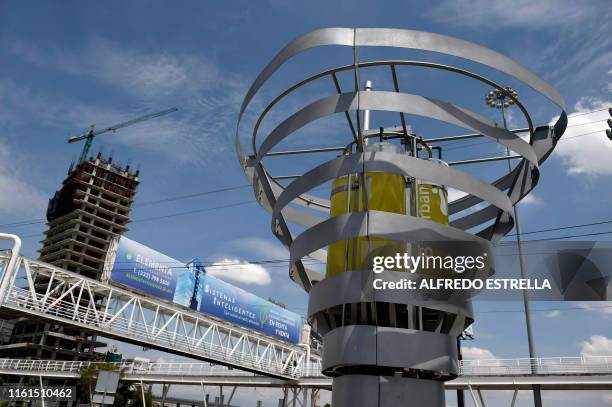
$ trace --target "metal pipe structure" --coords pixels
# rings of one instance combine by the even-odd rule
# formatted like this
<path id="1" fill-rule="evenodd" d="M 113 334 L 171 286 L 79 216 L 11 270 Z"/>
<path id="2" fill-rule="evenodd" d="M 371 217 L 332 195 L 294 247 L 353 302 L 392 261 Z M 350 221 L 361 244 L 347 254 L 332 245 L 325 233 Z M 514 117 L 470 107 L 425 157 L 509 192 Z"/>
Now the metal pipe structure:
<path id="1" fill-rule="evenodd" d="M 519 159 L 523 157 L 519 155 L 505 155 L 507 156 L 490 157 L 474 159 L 463 160 L 450 162 L 447 164 L 450 166 L 459 165 L 474 164 L 490 162 L 501 161 L 510 161 L 514 159 Z"/>
<path id="2" fill-rule="evenodd" d="M 16 264 L 19 258 L 22 243 L 20 238 L 16 235 L 10 234 L 0 233 L 0 240 L 9 240 L 13 242 L 13 247 L 11 251 L 11 256 L 0 279 L 0 304 L 4 302 L 5 297 L 7 296 L 8 288 L 14 279 L 14 275 L 17 269 Z"/>
<path id="3" fill-rule="evenodd" d="M 363 113 L 364 118 L 363 123 L 364 121 L 363 130 L 366 131 L 370 129 L 370 118 L 371 112 L 369 109 L 365 109 Z M 372 82 L 368 79 L 365 83 L 364 91 L 368 92 L 372 90 Z M 367 139 L 364 139 L 364 142 L 367 143 Z"/>
<path id="4" fill-rule="evenodd" d="M 330 147 L 326 148 L 313 149 L 299 150 L 295 150 L 275 152 L 271 152 L 265 155 L 267 156 L 277 156 L 292 155 L 305 154 L 318 153 L 335 152 L 344 151 L 346 147 Z"/>
<path id="5" fill-rule="evenodd" d="M 513 206 L 534 188 L 540 176 L 539 167 L 550 154 L 568 124 L 563 98 L 553 87 L 510 58 L 476 44 L 437 34 L 403 29 L 367 28 L 325 28 L 302 35 L 284 47 L 259 74 L 249 89 L 241 105 L 236 134 L 237 156 L 261 206 L 271 214 L 271 231 L 290 252 L 289 277 L 309 294 L 308 319 L 323 340 L 322 373 L 332 378 L 332 404 L 337 407 L 445 406 L 444 383 L 459 376 L 456 339 L 474 320 L 470 298 L 456 292 L 443 298 L 430 298 L 415 290 L 378 290 L 373 287 L 374 273 L 372 258 L 382 253 L 407 253 L 426 241 L 475 245 L 492 256 L 493 246 L 514 227 Z M 443 70 L 504 91 L 504 87 L 483 76 L 461 68 L 424 61 L 358 61 L 358 47 L 403 48 L 442 53 L 488 66 L 517 80 L 546 97 L 561 110 L 556 124 L 535 127 L 526 108 L 510 94 L 528 124 L 529 142 L 522 139 L 517 132 L 498 127 L 490 120 L 450 102 L 400 91 L 400 71 L 423 69 Z M 353 51 L 350 64 L 330 68 L 290 86 L 263 109 L 251 129 L 241 123 L 246 112 L 252 113 L 251 101 L 281 66 L 303 51 L 325 46 L 347 47 Z M 483 136 L 515 152 L 516 156 L 457 160 L 449 165 L 477 164 L 517 158 L 521 160 L 511 172 L 495 180 L 485 180 L 450 167 L 439 159 L 433 159 L 429 142 L 461 141 Z M 327 161 L 312 161 L 318 157 L 301 153 L 331 151 L 318 143 L 323 137 L 309 137 L 297 131 L 315 121 L 338 114 L 345 117 L 349 128 L 333 138 L 344 136 L 346 146 L 340 155 Z M 283 103 L 286 96 L 321 79 L 332 85 L 328 94 L 304 105 L 263 135 L 260 130 L 269 113 Z M 467 135 L 422 139 L 415 136 L 407 123 L 408 114 L 456 125 L 469 131 Z M 360 78 L 369 76 L 369 68 L 388 67 L 394 91 L 362 90 Z M 369 112 L 373 110 L 399 113 L 398 122 L 388 123 L 374 131 Z M 434 194 L 441 212 L 437 218 L 424 215 L 420 199 L 428 193 Z M 265 167 L 270 155 L 285 156 L 284 172 L 302 174 L 276 176 Z M 277 145 L 291 137 L 310 147 L 295 154 L 274 151 Z M 307 268 L 302 260 L 307 257 L 326 262 L 326 273 Z M 412 274 L 388 270 L 376 275 L 388 281 L 398 281 Z M 340 73 L 352 71 L 352 89 L 342 89 Z M 447 189 L 452 187 L 467 194 L 447 204 Z M 331 183 L 328 200 L 309 193 Z M 250 135 L 252 151 L 245 152 L 241 143 L 243 132 Z M 419 143 L 430 157 L 418 157 Z M 468 211 L 484 201 L 489 206 Z M 290 180 L 286 187 L 277 181 Z"/>

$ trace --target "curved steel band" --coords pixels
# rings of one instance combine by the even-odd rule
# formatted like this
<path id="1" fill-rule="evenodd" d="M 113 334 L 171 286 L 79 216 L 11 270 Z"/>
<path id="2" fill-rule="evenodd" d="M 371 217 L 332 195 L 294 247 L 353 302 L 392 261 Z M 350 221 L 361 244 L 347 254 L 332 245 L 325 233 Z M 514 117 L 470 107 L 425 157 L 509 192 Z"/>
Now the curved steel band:
<path id="1" fill-rule="evenodd" d="M 322 248 L 332 241 L 365 235 L 387 237 L 406 241 L 407 237 L 428 240 L 435 234 L 439 238 L 447 238 L 452 235 L 460 240 L 488 239 L 495 243 L 513 227 L 513 220 L 508 206 L 521 200 L 537 183 L 539 176 L 538 166 L 551 152 L 567 126 L 567 117 L 563 99 L 554 88 L 527 69 L 503 55 L 476 44 L 446 36 L 413 30 L 374 28 L 359 29 L 347 28 L 326 28 L 302 35 L 283 48 L 263 70 L 251 86 L 241 105 L 235 139 L 238 156 L 248 178 L 253 184 L 260 204 L 273 215 L 272 230 L 282 242 L 290 248 L 292 265 L 313 251 L 321 258 L 325 257 Z M 421 96 L 395 92 L 354 92 L 328 96 L 306 106 L 276 127 L 263 142 L 255 156 L 245 156 L 240 141 L 240 125 L 246 109 L 257 92 L 280 66 L 295 55 L 312 48 L 329 45 L 396 47 L 438 52 L 477 62 L 514 77 L 542 94 L 564 110 L 553 127 L 545 126 L 535 129 L 528 144 L 513 133 L 497 127 L 487 119 L 453 104 Z M 360 156 L 331 160 L 300 177 L 285 188 L 266 174 L 260 161 L 277 144 L 296 130 L 317 119 L 337 113 L 364 109 L 400 112 L 424 116 L 474 130 L 506 146 L 524 158 L 511 172 L 488 185 L 466 174 L 449 169 L 435 169 L 421 160 L 413 158 L 392 162 L 390 158 L 380 153 L 373 157 Z M 329 207 L 329 200 L 304 194 L 325 180 L 353 172 L 359 167 L 360 162 L 371 171 L 382 171 L 414 176 L 460 189 L 470 194 L 449 204 L 449 214 L 455 214 L 486 200 L 493 204 L 454 220 L 449 226 L 421 220 L 409 216 L 380 212 L 353 213 L 325 220 L 320 217 L 286 206 L 291 203 L 326 212 Z M 286 220 L 311 227 L 295 239 L 286 230 Z M 492 219 L 496 222 L 477 233 L 476 237 L 463 231 L 484 224 Z M 476 75 L 467 74 L 479 80 L 486 80 Z"/>
<path id="2" fill-rule="evenodd" d="M 444 334 L 406 329 L 360 325 L 352 325 L 337 328 L 329 332 L 324 338 L 322 365 L 323 372 L 346 366 L 373 366 L 420 370 L 440 373 L 453 376 L 458 374 L 457 350 L 456 339 L 448 335 Z"/>
<path id="3" fill-rule="evenodd" d="M 309 123 L 323 117 L 338 113 L 359 110 L 372 110 L 402 112 L 426 117 L 442 121 L 476 131 L 495 140 L 519 154 L 537 166 L 537 157 L 531 146 L 515 134 L 505 129 L 497 127 L 487 119 L 455 105 L 434 99 L 416 95 L 404 93 L 377 91 L 360 91 L 327 96 L 308 105 L 292 115 L 276 127 L 263 142 L 255 158 L 256 164 L 276 145 L 292 133 Z"/>
<path id="4" fill-rule="evenodd" d="M 540 171 L 522 162 L 510 173 L 498 179 L 491 184 L 502 190 L 509 189 L 508 196 L 513 204 L 517 203 L 533 189 L 537 183 Z M 567 124 L 567 116 L 564 111 L 554 128 L 544 126 L 536 128 L 533 137 L 532 145 L 539 163 L 543 162 L 551 153 L 559 139 L 558 135 L 563 134 Z M 465 230 L 469 229 L 497 216 L 499 212 L 495 207 L 489 206 L 450 222 L 451 226 Z M 449 205 L 449 214 L 456 213 L 481 202 L 480 198 L 472 195 L 457 200 Z M 506 229 L 500 227 L 494 234 L 493 227 L 489 227 L 477 233 L 479 236 L 490 239 L 495 242 L 511 229 L 511 227 Z"/>
<path id="5" fill-rule="evenodd" d="M 264 209 L 270 213 L 272 213 L 273 207 L 271 203 L 267 200 L 264 191 L 263 193 L 264 187 L 262 184 L 263 181 L 257 177 L 253 168 L 254 167 L 245 167 L 245 174 L 247 178 L 253 186 L 253 191 L 258 202 Z M 282 214 L 293 222 L 306 226 L 313 226 L 323 220 L 323 218 L 289 207 L 287 207 L 282 210 Z M 275 184 L 269 184 L 275 196 L 279 196 L 285 189 Z"/>
<path id="6" fill-rule="evenodd" d="M 485 47 L 466 41 L 438 34 L 413 30 L 401 29 L 373 28 L 325 28 L 308 33 L 297 38 L 284 47 L 262 71 L 247 92 L 240 110 L 240 118 L 256 93 L 273 73 L 290 58 L 306 50 L 317 47 L 330 45 L 351 46 L 375 46 L 405 48 L 436 52 L 454 56 L 480 63 L 512 76 L 528 85 L 545 96 L 559 106 L 565 111 L 564 99 L 553 87 L 526 68 L 507 57 Z"/>
<path id="7" fill-rule="evenodd" d="M 473 72 L 453 66 L 424 61 L 402 60 L 381 60 L 373 61 L 361 62 L 357 64 L 346 65 L 330 69 L 311 76 L 295 84 L 280 94 L 271 102 L 267 106 L 258 118 L 253 130 L 252 143 L 253 147 L 253 151 L 256 151 L 256 141 L 259 128 L 263 120 L 273 107 L 285 97 L 293 91 L 317 79 L 343 71 L 366 68 L 370 67 L 385 66 L 395 67 L 396 66 L 404 66 L 421 67 L 452 72 L 475 79 L 492 87 L 501 91 L 505 91 L 503 86 L 491 80 Z M 522 112 L 527 122 L 530 133 L 533 133 L 533 122 L 529 113 L 521 101 L 510 94 L 508 96 Z"/>
<path id="8" fill-rule="evenodd" d="M 447 186 L 453 187 L 479 197 L 494 204 L 498 208 L 510 214 L 512 210 L 512 203 L 505 193 L 473 176 L 435 163 L 406 155 L 387 152 L 365 152 L 336 158 L 321 165 L 306 173 L 289 184 L 285 190 L 280 194 L 273 209 L 272 218 L 274 223 L 283 209 L 297 197 L 321 184 L 344 175 L 373 171 L 400 174 L 406 176 L 414 176 L 418 175 L 420 179 Z"/>
<path id="9" fill-rule="evenodd" d="M 311 318 L 317 314 L 331 308 L 345 304 L 379 302 L 420 306 L 442 311 L 473 320 L 473 314 L 471 299 L 459 293 L 443 300 L 430 298 L 428 293 L 420 290 L 377 290 L 373 288 L 373 274 L 368 271 L 352 271 L 337 274 L 324 279 L 312 287 L 309 297 L 308 312 L 307 317 Z M 384 272 L 377 276 L 386 281 L 398 281 L 411 273 L 399 272 Z M 463 324 L 460 329 L 464 328 Z"/>

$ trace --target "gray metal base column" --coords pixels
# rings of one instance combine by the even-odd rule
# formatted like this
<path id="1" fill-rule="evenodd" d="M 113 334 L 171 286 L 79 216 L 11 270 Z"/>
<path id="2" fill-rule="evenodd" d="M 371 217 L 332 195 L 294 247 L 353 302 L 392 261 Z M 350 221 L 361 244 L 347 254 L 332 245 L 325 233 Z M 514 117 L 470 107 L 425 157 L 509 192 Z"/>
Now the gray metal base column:
<path id="1" fill-rule="evenodd" d="M 445 407 L 444 383 L 438 381 L 407 378 L 399 376 L 346 375 L 333 379 L 332 406 L 337 407 L 370 407 L 374 406 L 383 407 L 406 407 L 410 406 L 419 407 Z"/>

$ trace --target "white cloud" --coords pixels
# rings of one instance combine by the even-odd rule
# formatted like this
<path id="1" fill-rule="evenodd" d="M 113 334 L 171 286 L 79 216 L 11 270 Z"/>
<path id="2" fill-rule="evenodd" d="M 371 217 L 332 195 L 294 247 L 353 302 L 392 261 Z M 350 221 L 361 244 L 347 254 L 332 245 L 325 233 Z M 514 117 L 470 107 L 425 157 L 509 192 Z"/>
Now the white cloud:
<path id="1" fill-rule="evenodd" d="M 544 316 L 548 318 L 555 318 L 560 316 L 561 314 L 560 310 L 552 310 L 545 313 Z"/>
<path id="2" fill-rule="evenodd" d="M 27 158 L 4 141 L 0 140 L 0 213 L 8 214 L 31 215 L 38 215 L 43 211 L 48 198 L 44 193 L 33 186 L 24 172 L 24 168 L 27 168 Z"/>
<path id="3" fill-rule="evenodd" d="M 242 252 L 245 252 L 256 258 L 267 259 L 288 259 L 289 255 L 287 249 L 279 242 L 274 240 L 255 237 L 247 237 L 233 240 L 229 243 L 231 247 Z"/>
<path id="4" fill-rule="evenodd" d="M 267 285 L 272 281 L 269 271 L 260 265 L 247 262 L 236 259 L 225 258 L 214 263 L 206 268 L 208 274 L 223 279 L 227 279 L 246 284 Z"/>
<path id="5" fill-rule="evenodd" d="M 492 352 L 488 350 L 483 348 L 473 347 L 461 347 L 461 351 L 463 359 L 468 360 L 474 360 L 478 359 L 482 360 L 486 360 L 497 359 Z"/>
<path id="6" fill-rule="evenodd" d="M 542 200 L 536 195 L 532 193 L 530 193 L 519 202 L 523 205 L 537 205 L 542 203 Z"/>
<path id="7" fill-rule="evenodd" d="M 608 111 L 603 109 L 612 106 L 612 101 L 591 97 L 583 97 L 575 105 L 575 113 L 582 113 L 594 110 L 600 110 L 594 113 L 577 115 L 569 118 L 568 128 L 554 150 L 553 154 L 561 159 L 569 175 L 604 176 L 612 174 L 612 142 L 606 137 L 605 132 L 607 125 L 605 121 L 609 116 Z"/>
<path id="8" fill-rule="evenodd" d="M 6 128 L 11 128 L 12 133 L 19 133 L 19 129 L 34 122 L 40 128 L 46 126 L 75 129 L 72 134 L 65 134 L 65 137 L 78 134 L 90 125 L 95 123 L 97 128 L 102 128 L 154 111 L 160 106 L 145 106 L 135 109 L 121 111 L 114 107 L 98 105 L 87 105 L 63 96 L 54 96 L 42 94 L 25 85 L 18 84 L 9 79 L 0 78 L 0 103 L 3 107 L 0 117 Z M 195 119 L 195 111 L 180 111 L 178 112 L 119 130 L 117 134 L 110 133 L 99 136 L 91 149 L 95 152 L 100 145 L 110 146 L 123 145 L 147 150 L 171 158 L 175 163 L 206 164 L 211 152 L 219 152 L 225 147 L 219 143 L 219 135 L 200 125 L 199 119 Z M 82 146 L 71 147 L 75 154 Z"/>
<path id="9" fill-rule="evenodd" d="M 612 356 L 612 339 L 599 335 L 592 335 L 588 341 L 581 341 L 581 356 L 585 357 L 596 356 Z"/>
<path id="10" fill-rule="evenodd" d="M 581 302 L 577 304 L 581 308 L 593 312 L 600 313 L 603 317 L 607 318 L 612 317 L 612 302 Z"/>
<path id="11" fill-rule="evenodd" d="M 538 1 L 524 0 L 507 1 L 501 0 L 444 0 L 431 9 L 428 15 L 435 20 L 449 24 L 466 27 L 479 27 L 488 30 L 496 30 L 516 27 L 534 29 L 557 28 L 561 20 L 565 26 L 578 24 L 593 16 L 595 12 L 594 8 L 585 7 L 579 3 L 569 2 L 563 2 L 563 4 L 555 0 L 542 0 Z"/>
<path id="12" fill-rule="evenodd" d="M 128 92 L 141 96 L 163 96 L 173 92 L 191 87 L 199 88 L 206 83 L 213 85 L 219 76 L 218 68 L 208 60 L 187 55 L 179 55 L 162 51 L 149 52 L 125 47 L 103 38 L 95 38 L 82 48 L 78 49 L 55 48 L 51 47 L 43 48 L 31 42 L 17 41 L 12 46 L 13 53 L 32 64 L 48 69 L 52 69 L 75 75 L 88 76 L 110 85 L 117 86 Z"/>
<path id="13" fill-rule="evenodd" d="M 132 48 L 98 37 L 81 48 L 72 49 L 59 47 L 42 48 L 33 43 L 22 41 L 15 42 L 12 48 L 13 54 L 41 68 L 64 73 L 74 77 L 81 88 L 83 78 L 90 84 L 115 88 L 126 94 L 129 109 L 106 106 L 85 105 L 81 102 L 64 96 L 45 94 L 33 91 L 22 85 L 8 87 L 3 93 L 0 79 L 0 98 L 15 106 L 10 116 L 15 121 L 30 122 L 35 119 L 54 124 L 69 124 L 78 132 L 93 123 L 100 128 L 173 106 L 178 106 L 179 112 L 142 123 L 121 131 L 117 136 L 112 138 L 104 136 L 97 143 L 120 144 L 145 149 L 169 156 L 176 163 L 215 165 L 220 162 L 213 155 L 234 150 L 230 135 L 234 132 L 236 116 L 247 83 L 236 75 L 220 68 L 215 61 L 202 55 Z M 7 113 L 0 113 L 1 120 Z M 26 109 L 18 109 L 19 105 L 23 105 Z"/>
<path id="14" fill-rule="evenodd" d="M 571 89 L 580 90 L 593 85 L 598 78 L 602 78 L 610 68 L 612 37 L 606 24 L 600 24 L 611 16 L 605 5 L 605 1 L 591 3 L 550 0 L 517 0 L 513 1 L 495 0 L 442 0 L 431 7 L 427 16 L 443 24 L 470 29 L 477 33 L 507 30 L 515 41 L 498 41 L 497 50 L 502 51 L 504 47 L 516 61 L 525 63 L 527 67 L 535 72 L 539 72 L 551 83 L 563 83 L 566 90 Z M 515 32 L 528 33 L 539 32 L 544 42 L 512 36 Z M 601 90 L 608 88 L 608 82 L 603 82 Z M 488 41 L 483 37 L 481 41 Z"/>

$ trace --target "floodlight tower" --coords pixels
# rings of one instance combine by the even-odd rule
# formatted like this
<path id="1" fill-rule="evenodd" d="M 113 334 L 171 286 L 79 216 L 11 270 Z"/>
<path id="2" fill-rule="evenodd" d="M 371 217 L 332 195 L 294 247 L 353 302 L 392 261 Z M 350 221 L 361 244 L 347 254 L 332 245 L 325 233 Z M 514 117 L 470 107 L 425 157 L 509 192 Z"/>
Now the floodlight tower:
<path id="1" fill-rule="evenodd" d="M 488 92 L 485 96 L 485 102 L 491 108 L 500 110 L 502 118 L 503 126 L 506 130 L 508 128 L 506 118 L 506 109 L 514 105 L 518 95 L 517 91 L 510 87 L 506 87 L 502 90 L 494 89 Z M 532 360 L 536 358 L 535 344 L 533 338 L 533 333 L 531 319 L 531 314 L 528 290 L 522 290 L 528 345 L 529 356 Z M 518 208 L 515 204 L 513 209 L 516 233 L 516 240 L 517 244 L 521 278 L 527 278 L 522 247 L 520 222 Z M 536 407 L 542 407 L 541 393 L 539 385 L 533 385 L 534 403 Z M 512 172 L 512 165 L 511 160 L 508 160 L 508 171 Z M 507 156 L 511 155 L 510 149 L 506 147 Z"/>
<path id="2" fill-rule="evenodd" d="M 245 95 L 240 111 L 236 135 L 237 156 L 261 206 L 272 214 L 271 231 L 290 251 L 289 277 L 309 294 L 308 319 L 323 338 L 323 373 L 333 378 L 333 407 L 412 406 L 445 406 L 443 382 L 459 375 L 456 338 L 474 321 L 470 294 L 449 290 L 433 293 L 407 289 L 376 289 L 375 279 L 398 284 L 431 276 L 427 270 L 376 270 L 375 257 L 408 253 L 418 256 L 424 249 L 445 253 L 457 253 L 458 248 L 493 254 L 493 245 L 514 227 L 512 206 L 532 190 L 539 178 L 539 166 L 554 148 L 568 124 L 563 99 L 555 89 L 527 69 L 495 51 L 461 40 L 431 33 L 400 29 L 368 28 L 328 28 L 307 33 L 286 45 L 261 72 Z M 465 76 L 505 93 L 505 88 L 486 77 L 459 67 L 425 61 L 397 60 L 358 61 L 359 47 L 405 48 L 442 53 L 486 65 L 516 79 L 545 96 L 561 110 L 556 124 L 534 128 L 532 118 L 523 104 L 511 96 L 528 123 L 529 141 L 481 116 L 462 107 L 444 101 L 401 91 L 398 70 L 430 69 Z M 347 65 L 328 68 L 288 87 L 264 108 L 249 127 L 244 119 L 256 94 L 288 60 L 302 52 L 322 46 L 347 47 L 353 54 Z M 514 151 L 522 160 L 507 174 L 495 180 L 484 180 L 453 167 L 501 161 L 518 156 L 506 156 L 443 162 L 440 142 L 458 142 L 479 137 L 487 137 Z M 285 101 L 285 97 L 305 88 L 321 90 L 321 80 L 333 85 L 330 93 L 305 105 L 264 133 L 263 126 Z M 424 139 L 415 135 L 407 121 L 408 114 L 441 121 L 470 130 L 469 134 Z M 324 138 L 299 131 L 310 123 L 337 114 L 343 115 L 348 125 L 343 143 L 331 148 Z M 394 88 L 387 90 L 361 89 L 370 69 L 388 69 Z M 370 129 L 374 111 L 398 112 L 398 122 Z M 291 138 L 309 148 L 279 151 L 274 147 Z M 302 260 L 307 257 L 325 262 L 325 272 L 306 268 Z M 302 170 L 300 175 L 273 174 L 269 168 L 289 168 L 294 165 Z M 464 191 L 467 195 L 448 203 L 448 187 Z M 246 153 L 242 145 L 245 130 L 251 137 L 251 152 Z M 267 165 L 273 160 L 285 160 L 284 164 Z M 490 205 L 468 211 L 484 201 Z M 328 187 L 327 196 L 320 196 L 319 190 Z M 348 82 L 352 89 L 341 89 Z"/>

